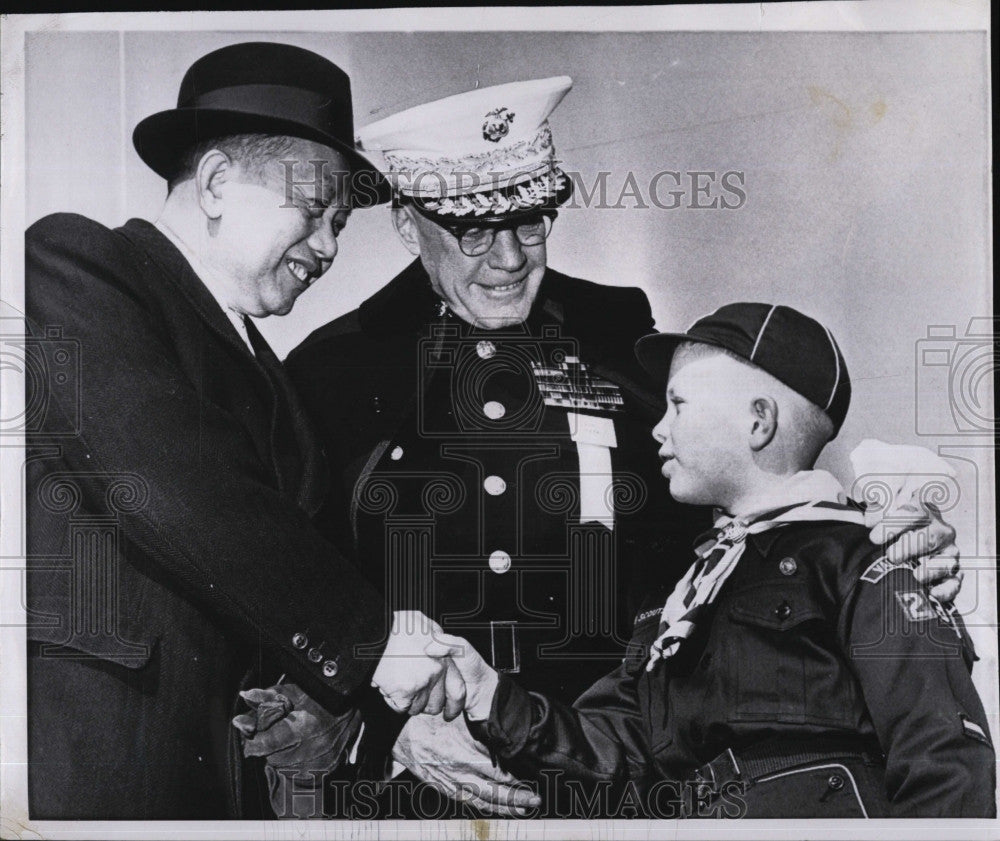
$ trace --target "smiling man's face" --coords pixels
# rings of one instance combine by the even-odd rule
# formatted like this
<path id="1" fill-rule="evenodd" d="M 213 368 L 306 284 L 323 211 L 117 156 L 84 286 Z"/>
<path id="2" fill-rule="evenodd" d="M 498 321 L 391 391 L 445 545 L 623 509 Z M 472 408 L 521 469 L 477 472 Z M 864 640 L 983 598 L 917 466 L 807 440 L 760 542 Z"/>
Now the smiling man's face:
<path id="1" fill-rule="evenodd" d="M 283 315 L 290 311 L 297 297 L 330 268 L 338 249 L 337 237 L 347 220 L 350 210 L 346 197 L 338 193 L 338 173 L 347 172 L 347 162 L 335 150 L 311 141 L 296 141 L 289 153 L 268 162 L 261 174 L 244 172 L 238 161 L 233 163 L 222 188 L 225 204 L 214 238 L 212 256 L 213 267 L 229 279 L 235 291 L 233 305 L 240 311 L 254 316 Z M 295 178 L 293 184 L 285 184 L 290 174 Z"/>
<path id="2" fill-rule="evenodd" d="M 537 245 L 523 246 L 510 228 L 498 230 L 492 247 L 484 254 L 470 258 L 462 252 L 455 236 L 411 207 L 395 209 L 397 230 L 412 253 L 418 253 L 429 275 L 433 289 L 459 318 L 484 329 L 496 329 L 522 322 L 526 319 L 536 298 L 546 267 L 546 247 L 544 241 Z"/>

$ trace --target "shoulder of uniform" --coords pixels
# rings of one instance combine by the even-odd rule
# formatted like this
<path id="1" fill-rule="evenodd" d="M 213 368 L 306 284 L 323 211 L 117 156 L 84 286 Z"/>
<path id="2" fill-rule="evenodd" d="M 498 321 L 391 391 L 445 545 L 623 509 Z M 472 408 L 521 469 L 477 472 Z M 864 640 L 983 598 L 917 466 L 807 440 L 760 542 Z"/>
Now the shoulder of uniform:
<path id="1" fill-rule="evenodd" d="M 545 277 L 545 295 L 561 303 L 567 314 L 567 321 L 571 316 L 580 320 L 596 320 L 606 327 L 623 326 L 630 332 L 650 332 L 653 328 L 652 310 L 646 293 L 638 287 L 623 287 L 606 285 L 570 276 L 549 268 Z"/>
<path id="2" fill-rule="evenodd" d="M 285 364 L 289 366 L 308 365 L 319 355 L 325 357 L 332 352 L 345 352 L 355 343 L 360 340 L 363 334 L 359 318 L 359 311 L 355 309 L 314 330 L 286 356 Z"/>
<path id="3" fill-rule="evenodd" d="M 765 540 L 764 550 L 769 557 L 790 556 L 814 570 L 832 586 L 841 589 L 844 584 L 853 584 L 858 578 L 866 565 L 880 550 L 868 539 L 869 530 L 861 524 L 836 522 L 819 522 L 798 524 L 758 535 Z"/>

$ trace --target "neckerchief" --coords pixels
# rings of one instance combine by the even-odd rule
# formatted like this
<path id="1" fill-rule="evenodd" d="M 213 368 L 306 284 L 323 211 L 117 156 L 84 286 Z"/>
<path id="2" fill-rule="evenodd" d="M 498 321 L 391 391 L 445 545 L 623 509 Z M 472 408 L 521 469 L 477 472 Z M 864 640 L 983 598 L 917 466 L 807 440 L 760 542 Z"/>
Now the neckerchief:
<path id="1" fill-rule="evenodd" d="M 683 641 L 691 636 L 697 624 L 733 570 L 744 551 L 746 538 L 750 535 L 798 522 L 848 522 L 864 525 L 863 513 L 855 506 L 848 503 L 846 494 L 838 481 L 826 471 L 800 471 L 761 501 L 757 507 L 741 517 L 719 516 L 713 528 L 698 538 L 695 544 L 696 560 L 668 597 L 662 611 L 657 637 L 651 647 L 647 671 L 651 671 L 657 662 L 675 654 Z"/>

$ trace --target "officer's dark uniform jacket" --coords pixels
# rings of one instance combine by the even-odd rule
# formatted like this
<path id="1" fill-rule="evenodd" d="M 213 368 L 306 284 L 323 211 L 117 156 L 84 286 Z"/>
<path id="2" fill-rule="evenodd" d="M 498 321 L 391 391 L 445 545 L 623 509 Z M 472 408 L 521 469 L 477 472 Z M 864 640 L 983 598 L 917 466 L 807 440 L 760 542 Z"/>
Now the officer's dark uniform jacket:
<path id="1" fill-rule="evenodd" d="M 633 343 L 654 327 L 648 302 L 641 290 L 602 286 L 547 270 L 527 324 L 500 330 L 476 330 L 442 309 L 418 260 L 355 311 L 314 332 L 285 363 L 320 432 L 339 487 L 318 518 L 334 539 L 346 535 L 363 568 L 384 589 L 393 608 L 418 608 L 469 640 L 499 668 L 514 670 L 527 686 L 570 700 L 621 659 L 638 599 L 627 588 L 645 593 L 651 574 L 676 580 L 684 569 L 646 568 L 648 558 L 674 557 L 708 521 L 708 511 L 673 504 L 658 470 L 651 428 L 661 415 L 661 403 L 633 356 Z M 564 407 L 544 404 L 531 364 L 554 366 L 567 359 L 579 358 L 591 376 L 611 383 L 624 411 L 575 411 L 612 419 L 617 446 L 610 450 L 616 493 L 615 528 L 579 523 L 580 463 Z M 567 377 L 583 393 L 595 383 Z"/>
<path id="2" fill-rule="evenodd" d="M 761 817 L 911 816 L 988 817 L 994 815 L 995 758 L 982 705 L 969 676 L 974 654 L 959 622 L 941 620 L 908 567 L 877 562 L 864 529 L 852 524 L 799 524 L 750 536 L 745 552 L 716 599 L 711 620 L 673 655 L 647 672 L 650 644 L 656 637 L 663 598 L 654 599 L 637 617 L 628 655 L 620 667 L 590 688 L 571 708 L 524 689 L 502 675 L 489 721 L 472 723 L 474 733 L 494 749 L 504 767 L 527 779 L 551 768 L 588 781 L 604 780 L 643 792 L 650 817 L 674 817 L 697 801 L 677 789 L 656 791 L 663 781 L 706 780 L 710 786 L 700 816 Z"/>

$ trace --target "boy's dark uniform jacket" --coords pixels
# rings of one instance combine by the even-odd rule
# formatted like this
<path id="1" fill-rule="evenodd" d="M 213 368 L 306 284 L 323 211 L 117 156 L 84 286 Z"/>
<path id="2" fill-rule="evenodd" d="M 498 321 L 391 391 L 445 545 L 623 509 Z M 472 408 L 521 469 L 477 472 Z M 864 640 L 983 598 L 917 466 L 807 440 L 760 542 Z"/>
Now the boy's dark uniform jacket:
<path id="1" fill-rule="evenodd" d="M 151 224 L 136 219 L 113 231 L 77 215 L 45 217 L 26 234 L 26 297 L 29 326 L 28 358 L 42 374 L 28 393 L 28 406 L 34 406 L 27 464 L 29 791 L 31 818 L 225 818 L 241 814 L 238 746 L 230 723 L 242 679 L 264 656 L 283 673 L 332 710 L 368 676 L 373 662 L 355 658 L 355 645 L 377 643 L 385 635 L 384 601 L 309 523 L 328 484 L 320 450 L 278 361 L 250 324 L 256 359 L 177 249 Z"/>
<path id="2" fill-rule="evenodd" d="M 547 269 L 527 323 L 497 330 L 476 330 L 442 310 L 419 259 L 356 310 L 316 331 L 286 359 L 286 366 L 323 440 L 334 477 L 334 489 L 319 516 L 334 537 L 344 535 L 372 580 L 387 588 L 392 606 L 420 608 L 469 640 L 486 656 L 507 667 L 516 655 L 519 678 L 527 685 L 570 700 L 621 658 L 638 598 L 653 578 L 664 575 L 662 563 L 646 567 L 649 559 L 689 545 L 692 534 L 708 525 L 707 512 L 673 504 L 659 471 L 651 429 L 662 413 L 662 401 L 634 358 L 633 343 L 654 327 L 648 300 L 639 289 L 602 286 Z M 579 514 L 580 463 L 563 407 L 544 406 L 529 365 L 566 358 L 579 357 L 591 374 L 616 386 L 626 411 L 593 413 L 612 419 L 617 441 L 610 453 L 617 491 L 614 532 L 599 524 L 573 525 Z M 484 415 L 489 402 L 506 410 L 499 420 Z M 491 622 L 516 623 L 513 635 L 509 626 L 491 627 Z M 672 581 L 682 570 L 666 570 Z"/>
<path id="3" fill-rule="evenodd" d="M 802 524 L 752 535 L 737 567 L 715 600 L 709 627 L 682 644 L 677 654 L 646 672 L 650 645 L 656 636 L 664 598 L 656 597 L 637 616 L 628 655 L 618 669 L 599 681 L 570 708 L 530 692 L 502 676 L 489 721 L 473 723 L 473 732 L 495 750 L 503 766 L 526 779 L 549 767 L 591 781 L 631 782 L 647 795 L 654 817 L 677 817 L 694 803 L 691 790 L 650 795 L 658 781 L 706 780 L 725 817 L 994 817 L 995 759 L 983 708 L 969 675 L 974 656 L 960 620 L 942 621 L 908 567 L 878 563 L 865 529 L 854 525 Z"/>

